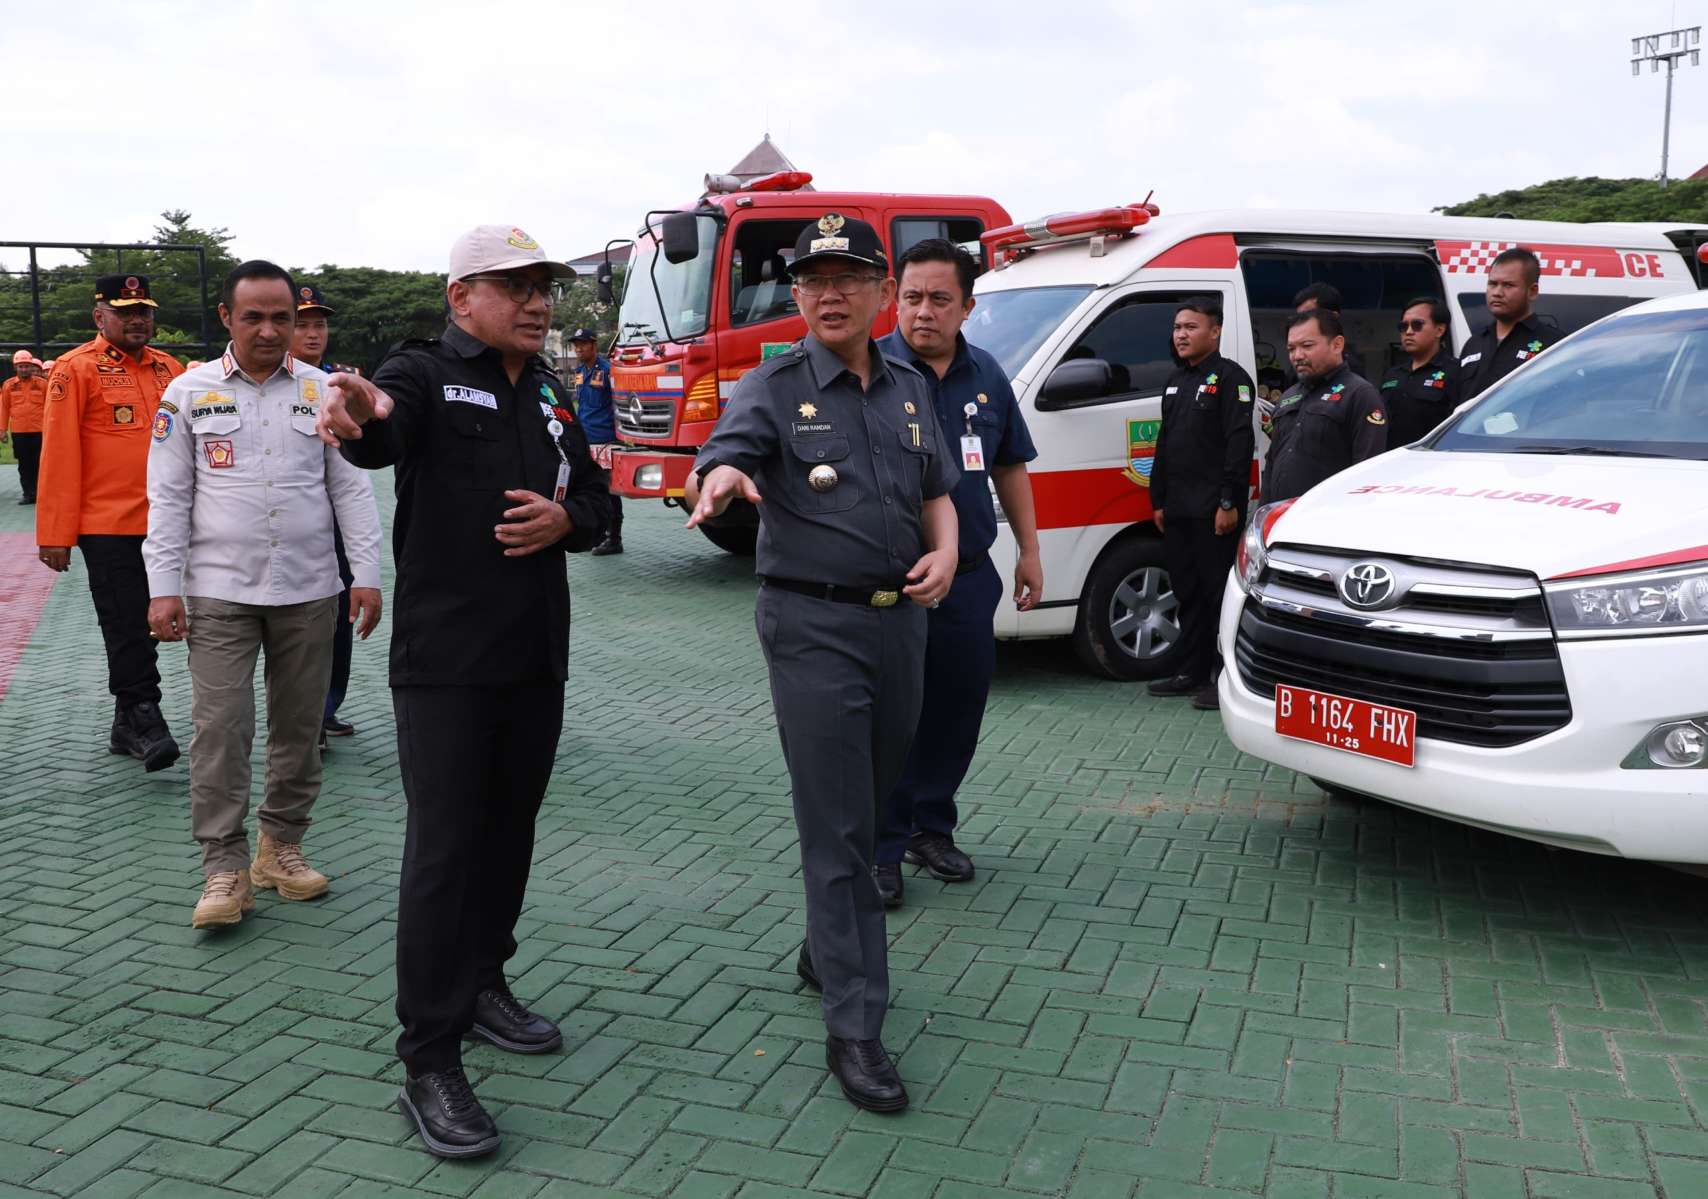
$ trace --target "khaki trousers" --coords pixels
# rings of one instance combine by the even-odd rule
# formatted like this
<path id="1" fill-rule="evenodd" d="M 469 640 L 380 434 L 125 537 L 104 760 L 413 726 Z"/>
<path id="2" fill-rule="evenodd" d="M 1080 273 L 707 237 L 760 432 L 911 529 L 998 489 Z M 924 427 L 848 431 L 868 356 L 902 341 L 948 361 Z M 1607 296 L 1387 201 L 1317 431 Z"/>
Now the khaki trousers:
<path id="1" fill-rule="evenodd" d="M 192 834 L 202 846 L 204 875 L 248 869 L 251 858 L 245 827 L 252 787 L 250 757 L 256 730 L 253 679 L 258 651 L 264 651 L 268 723 L 264 800 L 257 818 L 262 830 L 280 842 L 301 842 L 322 782 L 322 766 L 318 743 L 331 667 L 337 596 L 281 606 L 249 605 L 201 597 L 187 597 L 189 667 L 193 691 L 190 777 Z"/>

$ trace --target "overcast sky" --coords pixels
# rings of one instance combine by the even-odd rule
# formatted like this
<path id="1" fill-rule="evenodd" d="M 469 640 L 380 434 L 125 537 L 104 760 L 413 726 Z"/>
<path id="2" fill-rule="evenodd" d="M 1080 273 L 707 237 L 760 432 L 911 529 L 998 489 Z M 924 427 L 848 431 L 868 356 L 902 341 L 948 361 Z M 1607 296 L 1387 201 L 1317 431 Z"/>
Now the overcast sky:
<path id="1" fill-rule="evenodd" d="M 1629 37 L 1702 21 L 1708 0 L 1369 3 L 1029 2 L 555 3 L 509 0 L 448 4 L 373 0 L 92 4 L 0 0 L 1 240 L 120 241 L 144 238 L 166 207 L 233 231 L 236 252 L 302 267 L 328 263 L 442 270 L 450 241 L 473 223 L 520 224 L 557 257 L 572 258 L 634 231 L 646 210 L 690 203 L 707 171 L 725 171 L 766 132 L 824 188 L 973 192 L 997 197 L 1017 218 L 1142 199 L 1151 189 L 1164 211 L 1242 205 L 1413 211 L 1565 175 L 1650 176 L 1658 172 L 1664 76 L 1630 77 Z M 1708 161 L 1708 67 L 1683 68 L 1674 98 L 1672 174 L 1685 176 Z"/>

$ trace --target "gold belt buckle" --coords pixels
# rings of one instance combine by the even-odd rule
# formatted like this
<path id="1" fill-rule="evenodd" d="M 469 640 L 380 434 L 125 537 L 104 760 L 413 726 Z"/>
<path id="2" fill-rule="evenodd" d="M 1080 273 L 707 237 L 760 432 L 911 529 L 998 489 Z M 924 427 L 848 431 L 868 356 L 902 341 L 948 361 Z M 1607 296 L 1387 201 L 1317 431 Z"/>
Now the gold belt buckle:
<path id="1" fill-rule="evenodd" d="M 900 593 L 894 590 L 878 590 L 873 593 L 869 602 L 871 607 L 886 608 L 894 606 L 899 601 Z"/>

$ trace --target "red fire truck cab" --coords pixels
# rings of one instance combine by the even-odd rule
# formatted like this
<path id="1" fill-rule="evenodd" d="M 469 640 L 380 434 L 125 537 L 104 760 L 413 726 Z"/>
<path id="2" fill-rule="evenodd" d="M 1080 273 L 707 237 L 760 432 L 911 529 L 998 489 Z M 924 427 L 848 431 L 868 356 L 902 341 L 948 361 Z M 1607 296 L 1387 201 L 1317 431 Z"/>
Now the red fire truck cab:
<path id="1" fill-rule="evenodd" d="M 618 333 L 610 355 L 619 447 L 611 457 L 612 491 L 626 498 L 658 499 L 681 506 L 684 484 L 698 448 L 706 442 L 741 375 L 802 337 L 806 330 L 793 299 L 786 272 L 800 231 L 830 210 L 865 220 L 878 230 L 892 259 L 922 239 L 941 237 L 960 243 L 975 243 L 987 230 L 1011 224 L 1006 210 L 987 197 L 813 191 L 807 172 L 787 171 L 744 182 L 731 176 L 707 176 L 705 196 L 689 208 L 650 212 L 635 241 L 618 314 Z M 734 553 L 753 553 L 758 513 L 739 503 L 704 533 L 717 545 Z M 879 316 L 875 337 L 894 329 L 894 309 Z"/>

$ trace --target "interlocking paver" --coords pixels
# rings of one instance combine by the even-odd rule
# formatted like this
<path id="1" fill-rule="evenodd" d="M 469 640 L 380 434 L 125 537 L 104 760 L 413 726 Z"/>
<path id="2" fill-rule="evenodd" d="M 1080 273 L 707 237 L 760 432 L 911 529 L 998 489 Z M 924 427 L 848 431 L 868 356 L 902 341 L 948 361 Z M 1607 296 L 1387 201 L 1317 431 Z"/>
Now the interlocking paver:
<path id="1" fill-rule="evenodd" d="M 544 806 L 515 976 L 519 992 L 564 1019 L 563 1053 L 524 1059 L 471 1045 L 468 1065 L 506 1134 L 504 1150 L 482 1163 L 437 1163 L 420 1153 L 395 1107 L 391 954 L 403 819 L 381 645 L 359 646 L 348 714 L 361 733 L 333 747 L 310 844 L 337 882 L 324 902 L 293 906 L 263 895 L 252 920 L 217 938 L 187 928 L 198 871 L 187 828 L 184 764 L 152 777 L 103 752 L 104 668 L 81 567 L 56 583 L 33 577 L 0 623 L 0 660 L 13 666 L 0 707 L 0 1196 L 435 1195 L 525 1199 L 583 1196 L 1192 1199 L 1692 1199 L 1708 1193 L 1708 908 L 1696 880 L 1655 867 L 1555 853 L 1373 803 L 1326 800 L 1306 781 L 1237 755 L 1210 716 L 1081 674 L 1058 644 L 1006 645 L 962 812 L 979 877 L 962 887 L 910 876 L 907 906 L 890 916 L 894 1002 L 886 1033 L 916 1102 L 897 1118 L 853 1112 L 825 1076 L 816 1001 L 792 973 L 803 920 L 788 792 L 751 625 L 752 563 L 723 556 L 658 510 L 634 510 L 624 558 L 572 560 L 576 614 L 568 722 Z M 28 510 L 9 505 L 16 475 L 0 470 L 0 545 L 28 546 Z M 187 730 L 183 649 L 163 647 L 168 714 Z"/>

